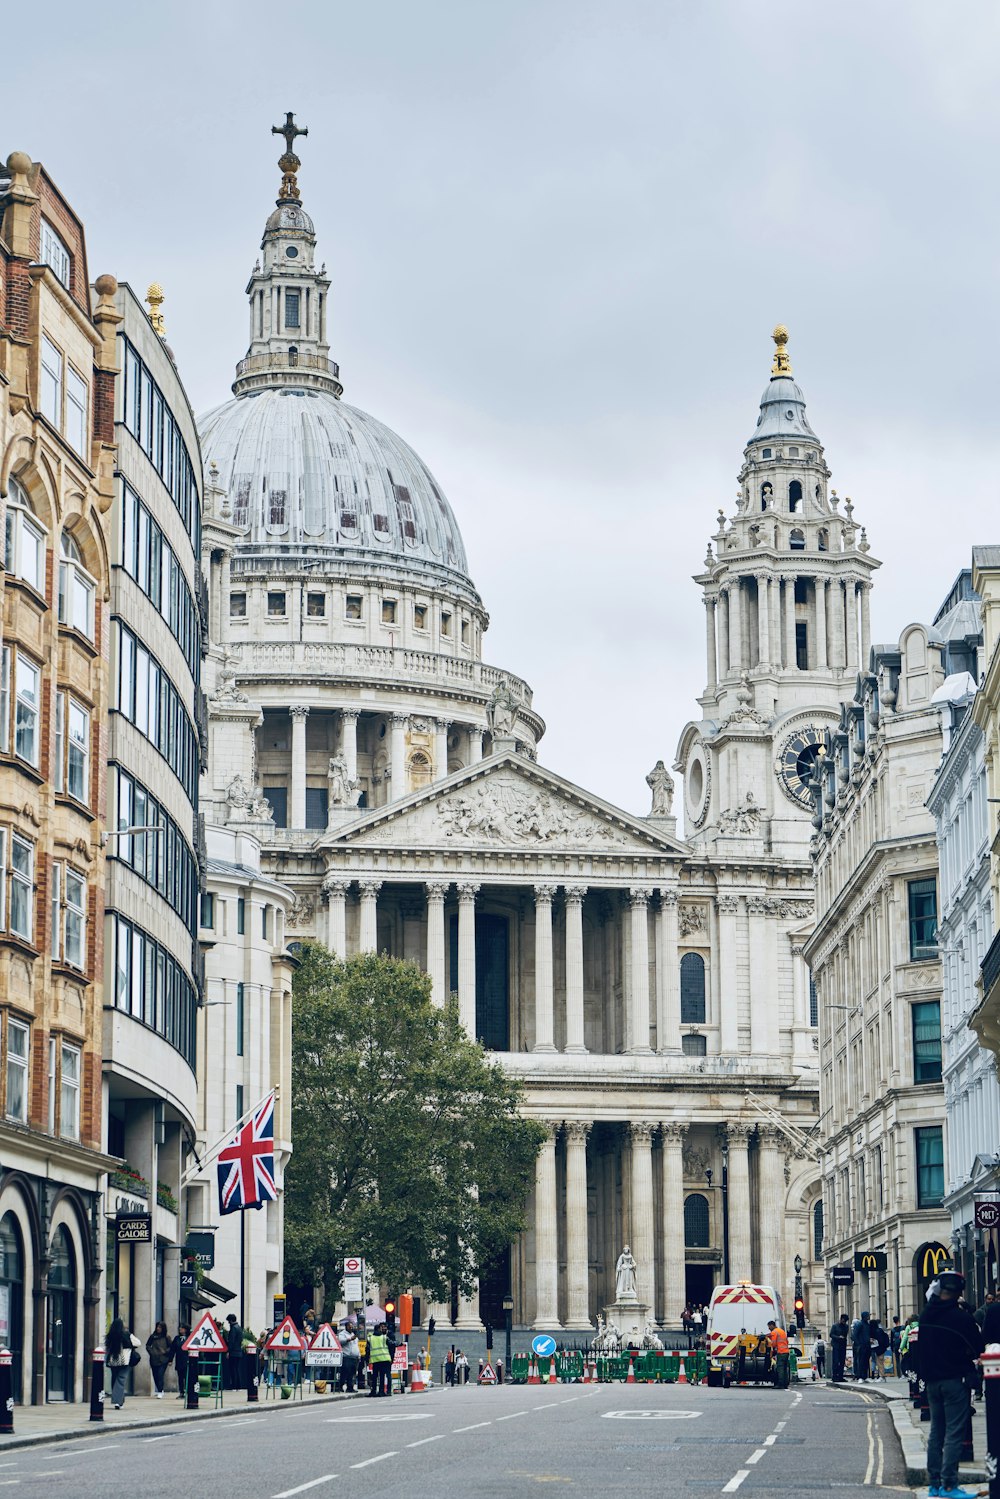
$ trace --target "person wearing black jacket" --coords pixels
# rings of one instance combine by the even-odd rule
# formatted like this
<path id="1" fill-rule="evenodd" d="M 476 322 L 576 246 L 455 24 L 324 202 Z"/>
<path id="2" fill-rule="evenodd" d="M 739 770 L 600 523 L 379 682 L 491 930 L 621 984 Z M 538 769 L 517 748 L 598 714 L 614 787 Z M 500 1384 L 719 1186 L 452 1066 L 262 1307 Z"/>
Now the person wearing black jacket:
<path id="1" fill-rule="evenodd" d="M 969 1391 L 975 1376 L 975 1361 L 984 1349 L 984 1334 L 971 1314 L 957 1303 L 966 1282 L 959 1272 L 947 1271 L 940 1274 L 938 1295 L 931 1297 L 920 1319 L 917 1358 L 920 1377 L 925 1383 L 931 1420 L 927 1452 L 927 1468 L 931 1494 L 946 1499 L 969 1499 L 969 1492 L 958 1486 L 958 1464 L 970 1403 Z"/>
<path id="2" fill-rule="evenodd" d="M 178 1379 L 178 1399 L 186 1399 L 187 1374 L 189 1356 L 182 1346 L 190 1334 L 190 1324 L 181 1323 L 171 1345 L 171 1353 Z"/>
<path id="3" fill-rule="evenodd" d="M 845 1375 L 847 1344 L 849 1333 L 849 1318 L 847 1314 L 843 1314 L 838 1322 L 831 1328 L 830 1337 L 832 1364 L 831 1382 L 845 1382 Z"/>

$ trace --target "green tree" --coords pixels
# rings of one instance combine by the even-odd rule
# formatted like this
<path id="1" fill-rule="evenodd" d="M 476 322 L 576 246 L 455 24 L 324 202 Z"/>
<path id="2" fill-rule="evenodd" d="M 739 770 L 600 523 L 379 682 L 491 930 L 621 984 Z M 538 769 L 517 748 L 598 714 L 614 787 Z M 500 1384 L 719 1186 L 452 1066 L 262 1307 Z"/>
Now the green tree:
<path id="1" fill-rule="evenodd" d="M 362 1254 L 381 1282 L 400 1288 L 418 1284 L 433 1299 L 446 1299 L 453 1279 L 466 1294 L 472 1291 L 476 1271 L 504 1250 L 525 1226 L 525 1203 L 544 1130 L 521 1114 L 522 1089 L 460 1026 L 454 1001 L 441 1010 L 431 1003 L 429 978 L 413 965 L 384 955 L 364 954 L 342 961 L 318 944 L 305 949 L 293 988 L 292 1121 L 294 1152 L 285 1181 L 285 1262 L 287 1278 L 311 1284 L 318 1270 L 330 1289 L 339 1284 L 344 1254 Z"/>

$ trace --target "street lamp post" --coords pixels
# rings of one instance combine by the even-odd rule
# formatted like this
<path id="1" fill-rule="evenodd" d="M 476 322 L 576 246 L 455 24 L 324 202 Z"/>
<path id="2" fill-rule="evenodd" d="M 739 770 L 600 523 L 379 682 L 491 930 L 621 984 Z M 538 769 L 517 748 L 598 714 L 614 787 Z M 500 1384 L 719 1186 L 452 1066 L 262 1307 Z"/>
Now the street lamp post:
<path id="1" fill-rule="evenodd" d="M 512 1326 L 513 1299 L 510 1294 L 504 1296 L 502 1304 L 505 1318 L 505 1378 L 510 1378 L 511 1360 Z"/>
<path id="2" fill-rule="evenodd" d="M 729 1161 L 728 1142 L 722 1142 L 722 1177 L 721 1181 L 723 1244 L 723 1284 L 730 1284 L 729 1225 L 728 1182 L 728 1165 Z M 708 1189 L 712 1189 L 713 1172 L 709 1167 L 705 1173 Z"/>

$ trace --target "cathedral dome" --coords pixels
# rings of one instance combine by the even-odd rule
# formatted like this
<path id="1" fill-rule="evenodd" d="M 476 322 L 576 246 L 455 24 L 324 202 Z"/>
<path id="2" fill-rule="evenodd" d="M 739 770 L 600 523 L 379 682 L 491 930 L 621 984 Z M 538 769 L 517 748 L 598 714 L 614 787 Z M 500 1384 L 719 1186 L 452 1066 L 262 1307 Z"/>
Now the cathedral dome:
<path id="1" fill-rule="evenodd" d="M 389 559 L 402 568 L 436 565 L 467 580 L 468 568 L 462 537 L 450 506 L 427 466 L 406 442 L 381 422 L 324 391 L 282 385 L 237 397 L 207 413 L 198 422 L 204 460 L 218 467 L 218 484 L 229 496 L 234 522 L 245 534 L 245 544 L 336 549 L 341 552 Z"/>

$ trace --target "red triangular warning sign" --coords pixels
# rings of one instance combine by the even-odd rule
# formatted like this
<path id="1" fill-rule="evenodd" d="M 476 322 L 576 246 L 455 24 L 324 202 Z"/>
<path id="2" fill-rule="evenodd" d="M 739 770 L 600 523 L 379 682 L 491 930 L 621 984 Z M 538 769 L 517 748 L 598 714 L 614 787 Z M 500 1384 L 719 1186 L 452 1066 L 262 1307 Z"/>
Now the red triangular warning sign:
<path id="1" fill-rule="evenodd" d="M 487 1361 L 478 1377 L 478 1382 L 480 1385 L 487 1384 L 496 1384 L 496 1374 L 491 1364 Z"/>
<path id="2" fill-rule="evenodd" d="M 330 1351 L 339 1350 L 341 1346 L 336 1333 L 330 1323 L 323 1323 L 318 1330 L 309 1346 L 310 1351 Z"/>
<path id="3" fill-rule="evenodd" d="M 206 1310 L 182 1346 L 184 1351 L 198 1353 L 206 1353 L 225 1352 L 226 1345 L 210 1313 Z"/>
<path id="4" fill-rule="evenodd" d="M 265 1345 L 265 1350 L 279 1352 L 289 1350 L 307 1351 L 307 1343 L 297 1328 L 291 1316 L 286 1316 L 276 1328 Z"/>

